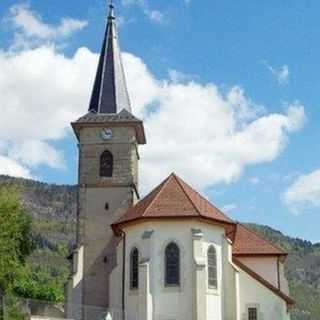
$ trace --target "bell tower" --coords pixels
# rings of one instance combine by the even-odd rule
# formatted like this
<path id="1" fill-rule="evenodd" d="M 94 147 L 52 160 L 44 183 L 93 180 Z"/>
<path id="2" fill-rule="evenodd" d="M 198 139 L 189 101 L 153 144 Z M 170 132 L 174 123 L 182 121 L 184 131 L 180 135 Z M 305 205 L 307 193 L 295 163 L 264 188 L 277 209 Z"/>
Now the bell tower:
<path id="1" fill-rule="evenodd" d="M 116 246 L 122 239 L 114 236 L 111 226 L 138 198 L 138 164 L 139 160 L 138 145 L 146 143 L 143 123 L 133 115 L 128 94 L 116 29 L 113 6 L 111 3 L 108 19 L 97 71 L 89 107 L 89 112 L 78 120 L 71 123 L 79 143 L 79 185 L 77 227 L 77 247 L 73 255 L 73 275 L 68 287 L 67 317 L 75 319 L 95 319 L 91 312 L 98 312 L 109 307 L 109 277 L 111 272 L 119 262 L 116 258 Z M 123 279 L 119 278 L 119 284 Z"/>

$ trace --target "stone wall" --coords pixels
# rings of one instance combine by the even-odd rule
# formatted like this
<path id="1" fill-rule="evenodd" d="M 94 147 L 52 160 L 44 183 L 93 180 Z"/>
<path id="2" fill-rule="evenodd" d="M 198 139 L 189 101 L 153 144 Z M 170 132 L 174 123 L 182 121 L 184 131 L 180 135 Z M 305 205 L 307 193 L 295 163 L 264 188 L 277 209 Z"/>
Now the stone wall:
<path id="1" fill-rule="evenodd" d="M 138 184 L 138 161 L 137 146 L 134 127 L 122 128 L 115 127 L 113 130 L 113 138 L 105 142 L 100 136 L 101 128 L 86 128 L 81 130 L 80 135 L 80 144 L 79 148 L 80 154 L 80 164 L 79 181 L 80 185 L 84 184 L 91 185 L 107 186 L 123 184 L 124 185 L 129 185 L 133 183 Z M 101 178 L 99 175 L 100 155 L 106 150 L 108 150 L 112 153 L 114 162 L 113 169 L 113 176 L 110 178 Z"/>
<path id="2" fill-rule="evenodd" d="M 79 140 L 79 186 L 77 238 L 79 247 L 83 246 L 83 277 L 81 281 L 74 281 L 73 292 L 81 291 L 82 305 L 96 306 L 98 308 L 109 308 L 109 296 L 110 274 L 115 267 L 122 262 L 117 260 L 116 247 L 122 239 L 115 237 L 111 228 L 111 224 L 118 220 L 136 200 L 134 185 L 138 184 L 138 147 L 135 129 L 129 126 L 114 127 L 106 122 L 105 128 L 112 127 L 112 137 L 108 140 L 103 140 L 101 136 L 101 127 L 88 127 L 80 129 Z M 106 149 L 113 154 L 113 172 L 112 177 L 100 177 L 100 156 Z M 77 315 L 77 319 L 92 319 L 96 316 L 89 312 L 95 308 L 90 308 L 81 317 Z M 117 281 L 121 283 L 123 275 L 119 274 Z"/>

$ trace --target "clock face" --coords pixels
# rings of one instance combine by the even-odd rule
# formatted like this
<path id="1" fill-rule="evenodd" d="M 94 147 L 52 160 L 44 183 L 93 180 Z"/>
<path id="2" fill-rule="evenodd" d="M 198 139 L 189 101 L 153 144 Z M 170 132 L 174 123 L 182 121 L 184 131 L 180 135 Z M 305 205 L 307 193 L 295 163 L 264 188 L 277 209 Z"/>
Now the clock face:
<path id="1" fill-rule="evenodd" d="M 109 128 L 104 128 L 101 132 L 101 138 L 104 140 L 110 140 L 112 137 L 112 130 Z"/>

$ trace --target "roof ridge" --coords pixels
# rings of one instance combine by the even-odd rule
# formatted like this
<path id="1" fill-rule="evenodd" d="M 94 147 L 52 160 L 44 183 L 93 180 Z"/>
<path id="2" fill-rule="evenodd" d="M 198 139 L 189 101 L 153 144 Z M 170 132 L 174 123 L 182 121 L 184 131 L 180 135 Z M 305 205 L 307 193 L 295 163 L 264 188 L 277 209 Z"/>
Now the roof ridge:
<path id="1" fill-rule="evenodd" d="M 128 209 L 124 215 L 119 219 L 115 225 L 125 224 L 131 221 L 149 218 L 191 218 L 204 219 L 221 223 L 236 225 L 231 219 L 226 218 L 211 206 L 208 200 L 203 205 L 204 199 L 195 190 L 175 174 L 171 173 L 168 177 L 157 186 L 147 195 L 137 203 Z M 202 208 L 204 205 L 205 209 Z"/>
<path id="2" fill-rule="evenodd" d="M 152 191 L 151 192 L 151 193 L 157 189 L 158 187 L 159 189 L 159 190 L 150 202 L 144 211 L 142 215 L 142 217 L 144 217 L 148 210 L 154 202 L 159 196 L 163 190 L 164 186 L 168 183 L 172 175 L 169 175 L 165 180 Z"/>
<path id="3" fill-rule="evenodd" d="M 176 176 L 180 183 L 179 183 L 182 187 L 184 191 L 190 200 L 196 208 L 196 209 L 200 215 L 200 216 L 204 216 L 201 213 L 201 211 L 196 205 L 190 198 L 187 193 L 184 186 L 183 187 L 182 183 L 186 185 L 189 188 L 203 200 L 205 201 L 212 207 L 225 217 L 231 221 L 234 222 L 233 219 L 230 218 L 218 208 L 213 204 L 205 197 L 199 192 L 193 188 L 187 183 L 180 178 L 181 177 Z"/>
<path id="4" fill-rule="evenodd" d="M 198 213 L 201 217 L 202 215 L 199 209 L 192 200 L 185 189 L 181 182 L 183 181 L 178 177 L 178 176 L 173 173 L 172 175 L 173 175 L 181 189 L 182 189 L 183 193 L 184 193 L 191 203 L 192 205 Z"/>
<path id="5" fill-rule="evenodd" d="M 239 225 L 246 229 L 246 230 L 250 232 L 259 238 L 266 242 L 274 248 L 279 251 L 283 252 L 283 254 L 288 254 L 288 253 L 279 247 L 275 245 L 270 241 L 266 239 L 262 236 L 253 230 L 249 228 L 243 224 L 239 222 L 237 222 L 237 225 Z"/>

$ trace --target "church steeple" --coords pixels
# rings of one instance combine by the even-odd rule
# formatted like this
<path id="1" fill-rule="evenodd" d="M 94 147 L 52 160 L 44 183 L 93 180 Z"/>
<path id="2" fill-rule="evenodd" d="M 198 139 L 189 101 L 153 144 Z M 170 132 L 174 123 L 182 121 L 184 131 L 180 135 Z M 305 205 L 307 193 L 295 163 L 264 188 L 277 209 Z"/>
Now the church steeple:
<path id="1" fill-rule="evenodd" d="M 115 114 L 124 109 L 131 112 L 131 107 L 126 82 L 118 40 L 115 22 L 114 9 L 112 1 L 110 1 L 109 8 L 109 12 L 106 30 L 104 39 L 93 89 L 89 107 L 89 111 L 97 113 L 108 114 Z"/>

